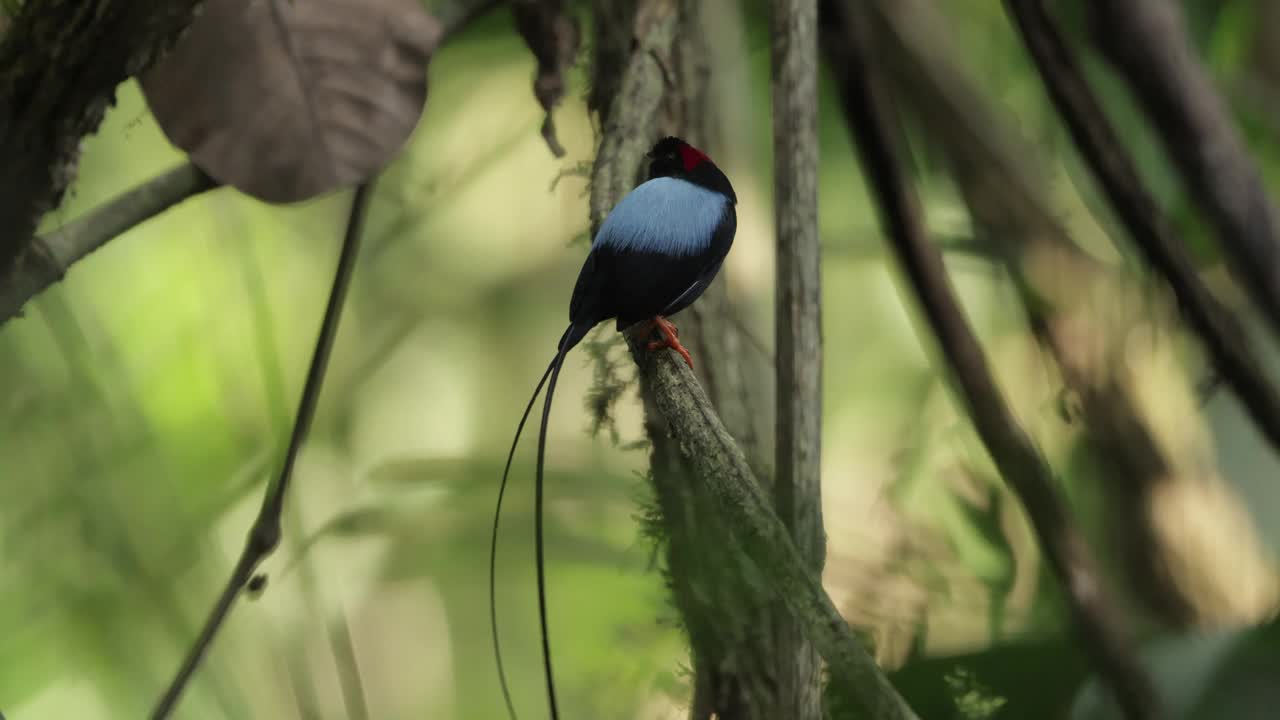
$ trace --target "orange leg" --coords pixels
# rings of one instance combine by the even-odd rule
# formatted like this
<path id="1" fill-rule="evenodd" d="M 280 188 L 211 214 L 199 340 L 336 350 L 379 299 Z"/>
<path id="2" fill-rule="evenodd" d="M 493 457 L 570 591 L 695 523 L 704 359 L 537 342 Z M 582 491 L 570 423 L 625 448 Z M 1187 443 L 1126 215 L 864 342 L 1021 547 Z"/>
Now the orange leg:
<path id="1" fill-rule="evenodd" d="M 664 317 L 658 316 L 651 321 L 651 326 L 657 329 L 663 335 L 663 340 L 650 342 L 647 348 L 651 351 L 666 348 L 671 348 L 681 355 L 690 368 L 694 367 L 689 353 L 678 340 L 678 328 Z"/>

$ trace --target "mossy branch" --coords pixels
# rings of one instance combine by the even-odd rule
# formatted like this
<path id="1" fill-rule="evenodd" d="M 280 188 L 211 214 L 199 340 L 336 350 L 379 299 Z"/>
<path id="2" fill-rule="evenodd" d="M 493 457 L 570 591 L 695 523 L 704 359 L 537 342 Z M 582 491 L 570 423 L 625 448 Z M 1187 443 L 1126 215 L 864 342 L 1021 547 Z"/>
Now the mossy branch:
<path id="1" fill-rule="evenodd" d="M 789 615 L 827 663 L 829 677 L 867 718 L 878 720 L 916 718 L 827 596 L 819 576 L 802 555 L 773 508 L 771 499 L 693 372 L 672 353 L 650 353 L 645 349 L 648 338 L 628 334 L 628 343 L 638 365 L 648 433 L 653 443 L 653 480 L 665 525 L 696 519 L 698 538 L 711 538 L 711 528 L 724 528 L 725 537 L 715 538 L 714 567 L 706 567 L 696 546 L 674 556 L 672 572 L 696 594 L 709 577 L 728 574 L 733 596 L 698 637 L 718 651 L 730 648 L 750 654 L 770 642 L 744 642 L 737 632 L 771 633 L 767 615 L 760 612 L 774 603 Z M 593 107 L 600 114 L 602 138 L 592 172 L 590 213 L 593 233 L 612 207 L 639 180 L 643 154 L 657 137 L 693 122 L 663 102 L 682 76 L 675 46 L 684 19 L 676 0 L 638 0 L 627 12 L 615 3 L 596 3 L 597 12 L 626 15 L 627 20 L 596 34 L 610 42 L 596 47 Z M 707 666 L 722 658 L 697 656 L 704 648 L 695 639 L 693 649 L 698 676 L 691 717 L 709 717 L 715 710 L 706 693 L 736 691 L 704 685 L 719 681 L 752 683 L 757 670 L 790 658 L 732 657 L 733 667 Z M 738 687 L 749 707 L 734 707 L 746 717 L 767 717 L 773 687 Z M 700 603 L 685 621 L 702 622 Z M 724 588 L 714 582 L 708 590 L 718 598 Z M 759 619 L 751 625 L 738 624 L 745 618 Z"/>
<path id="2" fill-rule="evenodd" d="M 691 474 L 688 479 L 714 500 L 742 548 L 762 576 L 763 585 L 770 589 L 794 616 L 807 637 L 827 663 L 831 681 L 846 689 L 864 717 L 875 720 L 916 718 L 840 614 L 794 543 L 787 529 L 773 510 L 769 497 L 753 474 L 745 457 L 723 425 L 692 371 L 672 352 L 648 352 L 649 337 L 634 330 L 628 333 L 628 342 L 640 371 L 642 393 L 652 400 Z"/>

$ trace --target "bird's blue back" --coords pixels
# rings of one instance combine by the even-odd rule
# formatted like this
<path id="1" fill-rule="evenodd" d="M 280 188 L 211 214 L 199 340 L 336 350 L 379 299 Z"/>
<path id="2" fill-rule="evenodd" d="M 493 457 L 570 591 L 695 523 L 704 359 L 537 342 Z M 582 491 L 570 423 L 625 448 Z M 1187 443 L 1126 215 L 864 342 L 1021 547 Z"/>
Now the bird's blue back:
<path id="1" fill-rule="evenodd" d="M 656 253 L 673 256 L 692 256 L 708 250 L 715 229 L 723 217 L 728 200 L 724 195 L 685 180 L 671 177 L 658 177 L 641 184 L 622 199 L 604 221 L 593 243 L 593 248 L 601 247 L 617 252 Z"/>

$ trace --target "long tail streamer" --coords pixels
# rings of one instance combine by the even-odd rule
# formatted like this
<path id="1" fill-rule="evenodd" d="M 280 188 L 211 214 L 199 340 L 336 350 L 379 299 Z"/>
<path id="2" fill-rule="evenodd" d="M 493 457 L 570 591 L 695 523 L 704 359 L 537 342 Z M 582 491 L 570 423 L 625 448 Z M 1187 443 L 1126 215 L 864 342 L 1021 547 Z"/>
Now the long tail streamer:
<path id="1" fill-rule="evenodd" d="M 496 611 L 496 567 L 497 545 L 502 505 L 515 452 L 524 427 L 542 389 L 546 385 L 547 391 L 539 433 L 535 485 L 535 548 L 538 604 L 543 664 L 551 719 L 559 720 L 550 648 L 547 615 L 543 518 L 543 498 L 546 434 L 555 386 L 566 353 L 584 334 L 580 328 L 571 325 L 562 337 L 557 353 L 539 381 L 521 417 L 507 458 L 495 508 L 490 547 L 489 570 L 489 597 L 491 632 L 498 675 L 505 703 L 511 720 L 517 719 L 502 659 Z"/>
<path id="2" fill-rule="evenodd" d="M 543 481 L 546 437 L 549 418 L 555 388 L 566 350 L 565 343 L 562 343 L 552 367 L 543 412 L 539 436 L 535 481 L 535 543 L 537 584 L 543 660 L 551 720 L 559 720 L 554 682 L 548 630 L 545 580 L 543 517 Z"/>

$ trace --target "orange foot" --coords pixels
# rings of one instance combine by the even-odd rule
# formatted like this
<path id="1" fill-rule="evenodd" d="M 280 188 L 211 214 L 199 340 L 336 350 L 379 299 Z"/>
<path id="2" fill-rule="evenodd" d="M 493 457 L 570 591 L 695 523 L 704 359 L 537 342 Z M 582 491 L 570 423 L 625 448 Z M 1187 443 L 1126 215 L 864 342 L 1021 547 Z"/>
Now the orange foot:
<path id="1" fill-rule="evenodd" d="M 664 339 L 660 341 L 653 341 L 648 344 L 648 349 L 651 351 L 666 348 L 671 348 L 681 355 L 689 367 L 693 369 L 693 364 L 689 353 L 681 344 L 678 339 L 678 330 L 674 324 L 659 315 L 651 321 L 651 327 L 659 330 Z"/>

